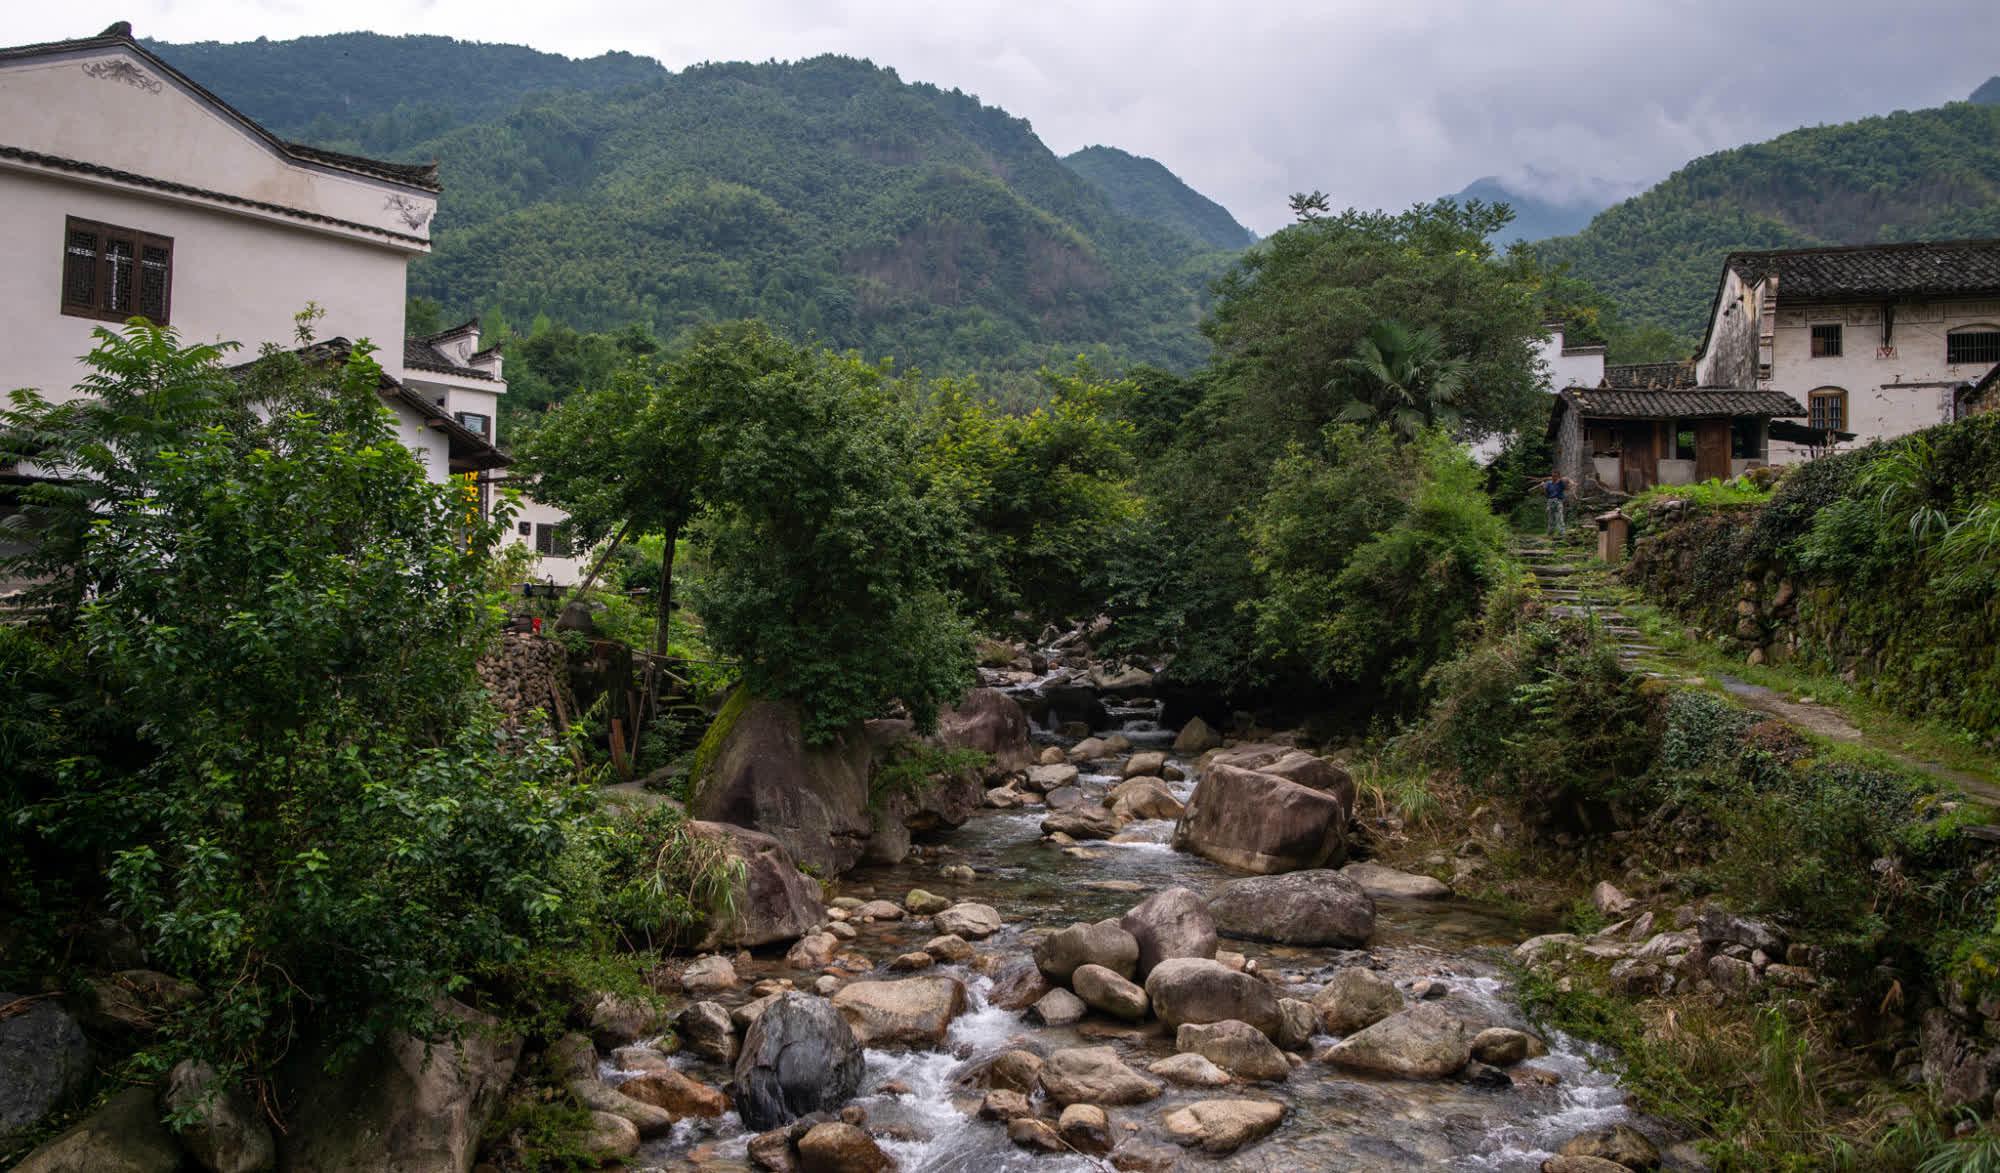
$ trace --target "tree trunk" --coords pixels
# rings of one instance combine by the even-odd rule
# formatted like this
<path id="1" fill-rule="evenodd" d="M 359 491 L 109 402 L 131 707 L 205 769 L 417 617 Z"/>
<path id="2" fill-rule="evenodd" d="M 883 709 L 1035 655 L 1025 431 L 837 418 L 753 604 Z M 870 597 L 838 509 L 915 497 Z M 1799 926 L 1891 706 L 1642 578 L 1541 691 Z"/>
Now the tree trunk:
<path id="1" fill-rule="evenodd" d="M 672 606 L 673 602 L 672 575 L 677 538 L 680 526 L 676 523 L 669 525 L 663 536 L 662 567 L 658 597 L 658 606 L 654 650 L 657 655 L 664 657 L 668 651 Z"/>

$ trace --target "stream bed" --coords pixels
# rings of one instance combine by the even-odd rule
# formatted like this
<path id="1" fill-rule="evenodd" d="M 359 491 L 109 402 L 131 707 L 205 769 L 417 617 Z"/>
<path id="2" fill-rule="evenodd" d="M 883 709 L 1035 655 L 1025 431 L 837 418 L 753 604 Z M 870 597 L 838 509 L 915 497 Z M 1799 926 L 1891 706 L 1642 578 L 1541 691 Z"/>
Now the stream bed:
<path id="1" fill-rule="evenodd" d="M 1186 1151 L 1176 1168 L 1240 1170 L 1533 1170 L 1577 1132 L 1623 1122 L 1660 1137 L 1660 1129 L 1625 1108 L 1622 1092 L 1586 1046 L 1564 1036 L 1543 1034 L 1550 1053 L 1509 1070 L 1510 1080 L 1485 1083 L 1368 1078 L 1310 1061 L 1281 1083 L 1206 1089 L 1167 1086 L 1160 1099 L 1110 1110 L 1114 1134 L 1170 1146 L 1160 1119 L 1167 1110 L 1202 1099 L 1245 1098 L 1282 1100 L 1287 1117 L 1273 1134 L 1222 1158 Z M 913 888 L 993 906 L 1008 922 L 998 934 L 974 944 L 981 956 L 1026 957 L 1040 932 L 1121 915 L 1154 892 L 1180 885 L 1206 896 L 1239 874 L 1167 845 L 1174 825 L 1167 821 L 1133 823 L 1114 841 L 1059 847 L 1042 840 L 1043 806 L 983 811 L 941 839 L 942 855 L 888 867 L 864 867 L 841 880 L 836 895 L 899 901 Z M 969 1004 L 940 1050 L 869 1049 L 859 1103 L 884 1149 L 905 1173 L 995 1173 L 1030 1169 L 1061 1173 L 1112 1168 L 1108 1160 L 1032 1153 L 1009 1143 L 1004 1125 L 977 1119 L 983 1089 L 964 1078 L 993 1056 L 1021 1046 L 1042 1054 L 1066 1046 L 1111 1044 L 1135 1070 L 1174 1053 L 1173 1038 L 1159 1023 L 1126 1024 L 1093 1015 L 1070 1027 L 1046 1027 L 985 1002 L 991 983 L 976 961 L 925 971 L 959 977 L 968 988 Z M 1307 1000 L 1337 967 L 1370 964 L 1404 988 L 1425 977 L 1448 987 L 1439 1004 L 1477 1030 L 1489 1025 L 1529 1029 L 1512 997 L 1505 960 L 1514 945 L 1554 926 L 1522 922 L 1496 908 L 1465 900 L 1377 900 L 1376 936 L 1366 950 L 1289 947 L 1227 938 L 1221 944 L 1281 978 L 1279 993 Z M 672 1135 L 649 1142 L 632 1165 L 645 1169 L 749 1169 L 748 1136 L 732 1112 L 717 1119 L 683 1121 Z M 842 947 L 878 961 L 870 979 L 896 979 L 885 963 L 934 935 L 926 917 L 856 924 L 860 936 Z M 747 987 L 718 1000 L 732 1006 L 750 999 L 747 986 L 763 978 L 788 978 L 808 988 L 811 975 L 787 969 L 781 956 L 737 966 Z M 714 1087 L 727 1084 L 729 1071 L 683 1052 L 672 1061 Z M 1119 781 L 1115 775 L 1084 773 L 1080 783 L 1092 801 Z M 1189 780 L 1170 784 L 1184 802 L 1194 787 L 1192 763 L 1177 762 Z M 950 880 L 940 865 L 969 864 L 976 878 Z M 1336 1041 L 1321 1035 L 1313 1050 Z"/>

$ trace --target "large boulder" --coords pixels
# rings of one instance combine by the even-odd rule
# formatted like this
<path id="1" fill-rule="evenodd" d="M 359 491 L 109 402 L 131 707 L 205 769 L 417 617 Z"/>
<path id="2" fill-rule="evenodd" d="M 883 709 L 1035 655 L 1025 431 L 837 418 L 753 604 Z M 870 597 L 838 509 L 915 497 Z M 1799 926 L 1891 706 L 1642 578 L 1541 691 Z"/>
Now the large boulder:
<path id="1" fill-rule="evenodd" d="M 760 1131 L 775 1128 L 809 1113 L 837 1109 L 858 1092 L 865 1064 L 861 1046 L 842 1014 L 827 1000 L 789 991 L 776 998 L 750 1026 L 734 1070 L 734 1102 L 746 1128 Z"/>
<path id="2" fill-rule="evenodd" d="M 698 1055 L 720 1063 L 733 1064 L 738 1054 L 738 1042 L 729 1011 L 714 1001 L 698 1001 L 686 1007 L 677 1018 L 678 1033 L 684 1046 Z"/>
<path id="3" fill-rule="evenodd" d="M 1195 716 L 1186 723 L 1177 736 L 1173 746 L 1174 753 L 1185 758 L 1194 758 L 1211 749 L 1219 747 L 1222 742 L 1221 736 L 1200 716 Z"/>
<path id="4" fill-rule="evenodd" d="M 856 981 L 843 987 L 832 997 L 832 1004 L 865 1047 L 898 1044 L 933 1047 L 942 1042 L 952 1021 L 965 1010 L 967 998 L 963 982 L 949 976 L 925 976 L 886 981 Z"/>
<path id="5" fill-rule="evenodd" d="M 1380 899 L 1439 899 L 1451 896 L 1452 892 L 1449 886 L 1433 877 L 1400 871 L 1371 861 L 1357 861 L 1341 867 L 1341 873 L 1356 883 L 1372 897 Z"/>
<path id="6" fill-rule="evenodd" d="M 1124 781 L 1103 796 L 1102 805 L 1111 810 L 1117 820 L 1177 820 L 1184 812 L 1185 808 L 1162 779 L 1156 776 L 1137 776 Z"/>
<path id="7" fill-rule="evenodd" d="M 1348 771 L 1342 766 L 1302 750 L 1293 750 L 1267 766 L 1259 767 L 1261 771 L 1339 798 L 1351 819 L 1356 795 L 1356 788 Z"/>
<path id="8" fill-rule="evenodd" d="M 168 1113 L 186 1120 L 175 1129 L 183 1146 L 202 1168 L 212 1173 L 260 1173 L 275 1168 L 277 1156 L 275 1139 L 262 1112 L 239 1088 L 220 1085 L 213 1067 L 195 1060 L 183 1060 L 172 1069 L 160 1106 Z"/>
<path id="9" fill-rule="evenodd" d="M 1017 701 L 997 689 L 981 688 L 970 691 L 958 705 L 939 713 L 936 741 L 945 748 L 970 748 L 986 753 L 993 759 L 988 769 L 992 774 L 1006 774 L 1027 768 L 1033 760 L 1029 720 Z"/>
<path id="10" fill-rule="evenodd" d="M 1336 870 L 1317 869 L 1236 880 L 1223 885 L 1210 904 L 1221 935 L 1295 945 L 1357 947 L 1365 945 L 1374 935 L 1375 902 L 1356 882 Z"/>
<path id="11" fill-rule="evenodd" d="M 1291 1071 L 1289 1061 L 1268 1036 L 1248 1024 L 1234 1019 L 1208 1024 L 1184 1023 L 1176 1031 L 1175 1047 L 1178 1052 L 1198 1054 L 1232 1075 L 1247 1081 L 1277 1081 L 1286 1079 Z"/>
<path id="12" fill-rule="evenodd" d="M 1174 845 L 1240 871 L 1271 874 L 1338 864 L 1345 856 L 1350 808 L 1337 796 L 1272 775 L 1212 762 L 1205 770 L 1175 829 Z"/>
<path id="13" fill-rule="evenodd" d="M 858 1127 L 840 1120 L 814 1124 L 797 1142 L 800 1173 L 883 1173 L 896 1167 L 873 1139 Z"/>
<path id="14" fill-rule="evenodd" d="M 1404 996 L 1392 982 L 1370 970 L 1358 967 L 1346 967 L 1336 971 L 1330 980 L 1311 1000 L 1321 1026 L 1327 1033 L 1345 1036 L 1374 1025 L 1404 1008 Z"/>
<path id="15" fill-rule="evenodd" d="M 960 902 L 933 917 L 933 926 L 939 934 L 954 935 L 967 940 L 979 940 L 998 932 L 1004 923 L 998 912 L 989 905 L 973 902 Z"/>
<path id="16" fill-rule="evenodd" d="M 1346 1037 L 1318 1057 L 1333 1066 L 1408 1079 L 1442 1079 L 1463 1069 L 1471 1057 L 1464 1022 L 1433 1004 L 1419 1004 Z"/>
<path id="17" fill-rule="evenodd" d="M 46 998 L 29 1002 L 21 1012 L 0 1020 L 0 1137 L 27 1130 L 77 1095 L 90 1074 L 88 1041 L 79 1025 L 55 1000 Z M 17 1004 L 20 995 L 0 993 L 0 1005 Z"/>
<path id="18" fill-rule="evenodd" d="M 1138 955 L 1137 941 L 1115 920 L 1106 919 L 1092 924 L 1074 923 L 1045 937 L 1035 946 L 1034 957 L 1042 972 L 1054 982 L 1068 983 L 1077 967 L 1097 964 L 1129 980 L 1134 974 Z"/>
<path id="19" fill-rule="evenodd" d="M 14 1168 L 16 1173 L 174 1173 L 182 1167 L 182 1150 L 161 1119 L 152 1092 L 144 1088 L 130 1088 L 112 1097 L 102 1108 L 60 1136 L 30 1153 Z M 454 1173 L 469 1167 L 473 1155 L 468 1149 L 464 1163 Z M 408 1166 L 427 1170 L 446 1166 Z M 349 1168 L 371 1168 L 383 1166 L 355 1165 Z"/>
<path id="20" fill-rule="evenodd" d="M 502 1030 L 494 1019 L 453 1001 L 443 1008 L 467 1026 L 459 1040 L 427 1042 L 402 1034 L 390 1035 L 362 1053 L 337 1079 L 324 1075 L 329 1051 L 324 1047 L 297 1047 L 288 1068 L 287 1086 L 298 1092 L 280 1147 L 280 1166 L 295 1173 L 328 1173 L 357 1169 L 392 1169 L 407 1173 L 464 1173 L 473 1161 L 483 1131 L 514 1073 L 523 1040 Z"/>
<path id="21" fill-rule="evenodd" d="M 1283 1104 L 1267 1101 L 1235 1100 L 1205 1100 L 1170 1110 L 1164 1114 L 1163 1122 L 1169 1134 L 1180 1144 L 1218 1155 L 1227 1154 L 1270 1133 L 1283 1121 L 1286 1110 Z"/>
<path id="22" fill-rule="evenodd" d="M 824 746 L 808 746 L 804 739 L 800 708 L 795 702 L 754 699 L 740 689 L 726 704 L 702 744 L 689 812 L 696 819 L 730 824 L 766 834 L 780 841 L 795 861 L 830 876 L 844 873 L 860 861 L 874 827 L 868 807 L 872 741 L 859 725 Z"/>
<path id="23" fill-rule="evenodd" d="M 1077 840 L 1107 840 L 1121 828 L 1115 815 L 1100 806 L 1077 805 L 1068 809 L 1056 811 L 1043 819 L 1039 827 L 1044 834 L 1064 833 Z"/>
<path id="24" fill-rule="evenodd" d="M 1126 913 L 1118 924 L 1134 938 L 1138 946 L 1136 976 L 1142 980 L 1163 960 L 1185 957 L 1212 959 L 1218 947 L 1216 925 L 1208 903 L 1187 887 L 1174 887 L 1157 892 Z"/>
<path id="25" fill-rule="evenodd" d="M 711 912 L 696 947 L 707 949 L 726 947 L 749 948 L 795 940 L 811 932 L 825 917 L 819 884 L 799 870 L 790 851 L 775 837 L 737 825 L 693 820 L 686 825 L 690 834 L 726 840 L 729 853 L 743 865 L 724 908 Z"/>
<path id="26" fill-rule="evenodd" d="M 1059 1105 L 1086 1103 L 1102 1105 L 1128 1105 L 1152 1099 L 1161 1094 L 1161 1085 L 1125 1065 L 1110 1046 L 1068 1048 L 1055 1051 L 1044 1062 L 1039 1075 L 1041 1087 L 1050 1100 Z"/>
<path id="27" fill-rule="evenodd" d="M 1149 974 L 1144 985 L 1156 1016 L 1171 1031 L 1186 1023 L 1212 1023 L 1231 1019 L 1248 1023 L 1269 1037 L 1275 1037 L 1282 1031 L 1283 1019 L 1273 987 L 1252 975 L 1233 970 L 1215 960 L 1199 958 L 1175 958 L 1162 961 Z"/>
<path id="28" fill-rule="evenodd" d="M 1005 1010 L 1018 1011 L 1033 1005 L 1051 990 L 1052 985 L 1031 958 L 1016 958 L 1003 964 L 993 975 L 992 985 L 986 997 L 989 1004 Z"/>

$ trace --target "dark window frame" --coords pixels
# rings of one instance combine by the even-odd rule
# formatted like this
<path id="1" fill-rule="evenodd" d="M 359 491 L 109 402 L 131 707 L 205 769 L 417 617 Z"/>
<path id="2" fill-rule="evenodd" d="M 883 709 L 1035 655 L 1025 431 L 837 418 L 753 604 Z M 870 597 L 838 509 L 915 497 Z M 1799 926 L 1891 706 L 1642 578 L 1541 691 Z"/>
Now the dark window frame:
<path id="1" fill-rule="evenodd" d="M 492 438 L 492 417 L 486 414 L 475 412 L 465 412 L 461 411 L 454 414 L 455 420 L 463 427 L 484 439 L 490 442 Z M 475 427 L 468 420 L 479 420 L 479 425 Z"/>
<path id="2" fill-rule="evenodd" d="M 2000 327 L 1982 325 L 1963 327 L 1946 332 L 1946 365 L 1985 364 L 2000 363 Z"/>
<path id="3" fill-rule="evenodd" d="M 144 317 L 160 326 L 170 325 L 174 259 L 174 238 L 69 215 L 66 219 L 62 245 L 62 260 L 59 302 L 62 315 L 121 323 L 133 317 Z M 147 280 L 155 264 L 159 275 L 157 314 L 150 312 Z M 118 295 L 121 267 L 126 288 L 122 300 Z M 114 245 L 125 246 L 122 264 L 114 250 Z"/>
<path id="4" fill-rule="evenodd" d="M 1832 357 L 1842 357 L 1844 349 L 1843 323 L 1819 323 L 1810 325 L 1810 356 L 1815 358 Z"/>
<path id="5" fill-rule="evenodd" d="M 575 555 L 567 523 L 536 523 L 534 543 L 537 554 L 546 557 L 570 558 Z"/>

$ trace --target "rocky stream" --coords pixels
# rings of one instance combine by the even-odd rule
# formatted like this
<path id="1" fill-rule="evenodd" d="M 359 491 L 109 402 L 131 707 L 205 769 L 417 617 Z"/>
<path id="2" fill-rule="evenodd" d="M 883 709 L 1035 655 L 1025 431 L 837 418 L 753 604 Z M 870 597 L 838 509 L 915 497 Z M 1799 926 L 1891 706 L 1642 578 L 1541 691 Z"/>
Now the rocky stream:
<path id="1" fill-rule="evenodd" d="M 1332 793 L 1352 811 L 1352 785 L 1340 770 L 1282 744 L 1223 743 L 1203 726 L 1191 737 L 1161 729 L 1158 703 L 1105 697 L 1089 732 L 1049 714 L 1033 730 L 1038 764 L 989 792 L 980 810 L 894 864 L 861 865 L 832 884 L 825 920 L 792 946 L 703 956 L 683 972 L 678 1050 L 611 1032 L 573 1060 L 595 1085 L 674 1108 L 631 1158 L 632 1168 L 958 1171 L 1139 1169 L 1604 1171 L 1655 1166 L 1670 1137 L 1626 1108 L 1623 1093 L 1588 1047 L 1525 1022 L 1510 989 L 1510 952 L 1550 928 L 1453 895 L 1441 882 L 1361 862 L 1338 870 L 1346 846 L 1291 862 L 1188 840 L 1222 816 L 1203 809 L 1202 778 L 1233 789 L 1269 783 L 1248 817 L 1278 822 L 1299 817 L 1285 805 Z M 1017 694 L 1046 684 L 1016 680 Z"/>

